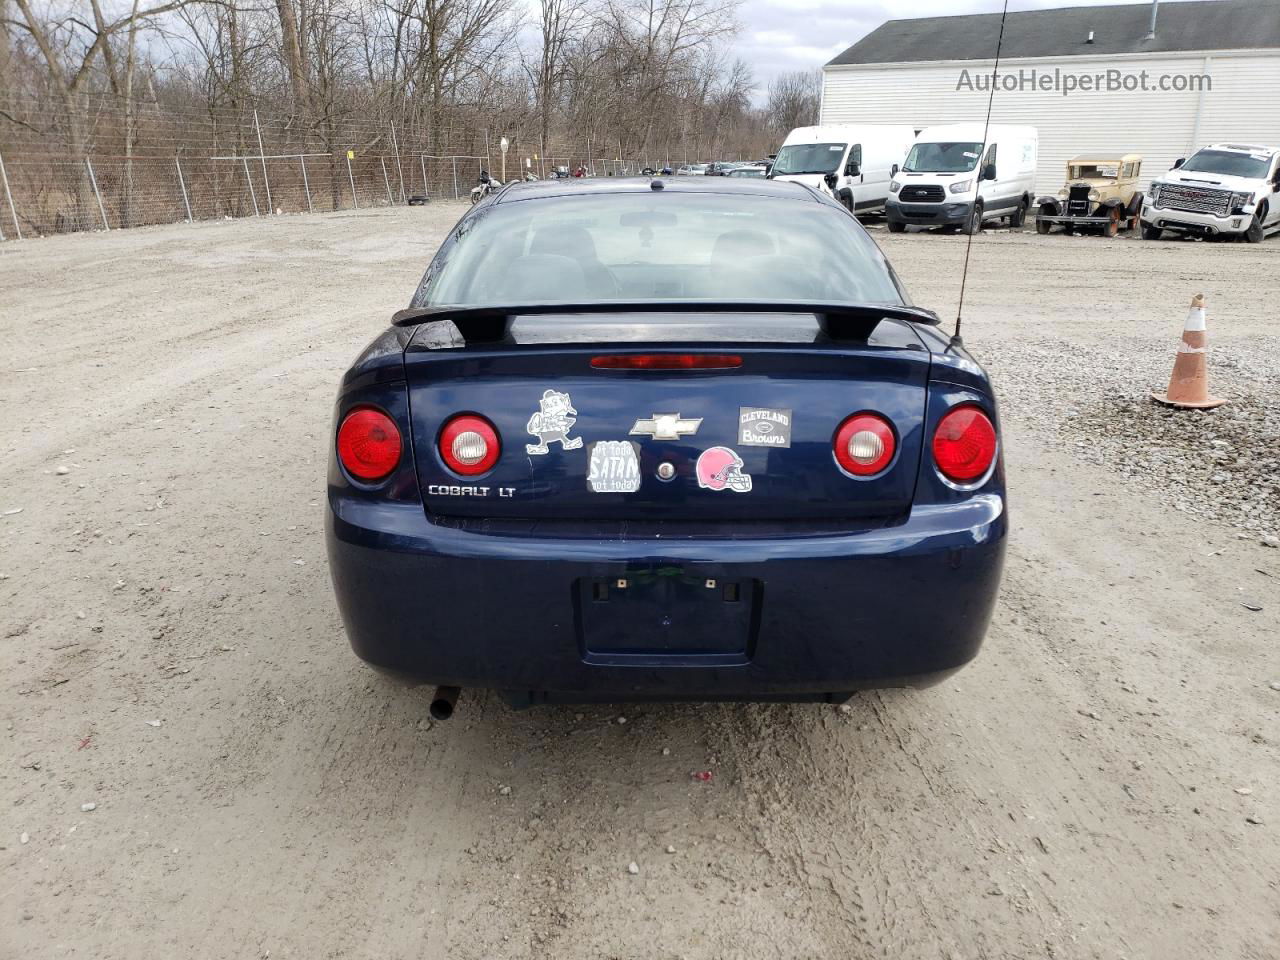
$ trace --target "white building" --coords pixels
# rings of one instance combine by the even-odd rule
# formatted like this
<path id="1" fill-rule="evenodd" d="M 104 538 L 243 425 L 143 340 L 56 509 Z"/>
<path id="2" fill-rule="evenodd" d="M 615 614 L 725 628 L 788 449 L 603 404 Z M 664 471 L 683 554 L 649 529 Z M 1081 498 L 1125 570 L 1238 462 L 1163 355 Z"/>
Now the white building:
<path id="1" fill-rule="evenodd" d="M 1280 146 L 1280 0 L 1200 0 L 1185 2 L 1083 7 L 1008 13 L 990 121 L 1034 125 L 1039 129 L 1038 192 L 1057 191 L 1069 157 L 1092 151 L 1143 154 L 1143 184 L 1204 143 L 1228 141 Z M 889 21 L 824 66 L 821 123 L 909 123 L 918 128 L 939 123 L 983 120 L 986 115 L 1000 22 L 1000 13 Z"/>

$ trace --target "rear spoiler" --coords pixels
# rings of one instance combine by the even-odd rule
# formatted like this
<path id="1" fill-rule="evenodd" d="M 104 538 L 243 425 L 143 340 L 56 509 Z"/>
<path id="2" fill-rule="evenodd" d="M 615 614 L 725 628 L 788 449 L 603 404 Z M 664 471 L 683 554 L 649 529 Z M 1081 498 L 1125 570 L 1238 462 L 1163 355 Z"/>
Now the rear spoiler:
<path id="1" fill-rule="evenodd" d="M 764 314 L 815 314 L 823 335 L 833 340 L 866 341 L 883 319 L 897 319 L 930 326 L 940 325 L 939 317 L 932 311 L 914 306 L 785 301 L 711 301 L 641 300 L 499 306 L 435 306 L 403 309 L 392 316 L 392 325 L 400 327 L 430 326 L 425 337 L 419 335 L 418 342 L 429 348 L 463 347 L 468 344 L 501 342 L 507 337 L 513 320 L 516 316 L 639 313 L 741 313 Z"/>

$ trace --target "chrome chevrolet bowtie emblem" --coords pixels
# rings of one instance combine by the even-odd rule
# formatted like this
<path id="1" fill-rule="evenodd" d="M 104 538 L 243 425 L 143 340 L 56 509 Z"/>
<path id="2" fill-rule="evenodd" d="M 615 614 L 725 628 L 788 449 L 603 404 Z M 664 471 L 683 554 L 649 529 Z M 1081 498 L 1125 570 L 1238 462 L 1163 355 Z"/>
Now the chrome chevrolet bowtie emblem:
<path id="1" fill-rule="evenodd" d="M 630 435 L 647 435 L 657 440 L 677 440 L 681 437 L 696 434 L 703 418 L 689 419 L 681 418 L 680 413 L 658 413 L 647 419 L 637 419 L 630 431 Z"/>

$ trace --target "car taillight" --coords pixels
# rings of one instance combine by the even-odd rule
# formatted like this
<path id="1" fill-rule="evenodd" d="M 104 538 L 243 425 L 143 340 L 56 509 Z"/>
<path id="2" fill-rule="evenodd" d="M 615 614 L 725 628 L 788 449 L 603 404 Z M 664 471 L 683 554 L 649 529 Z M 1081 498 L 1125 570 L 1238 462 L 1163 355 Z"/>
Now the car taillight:
<path id="1" fill-rule="evenodd" d="M 960 405 L 950 410 L 940 421 L 935 432 L 932 445 L 934 461 L 943 476 L 956 483 L 970 483 L 981 477 L 990 469 L 997 452 L 997 436 L 992 420 L 979 408 L 972 405 Z"/>
<path id="2" fill-rule="evenodd" d="M 371 408 L 359 408 L 350 412 L 340 425 L 337 436 L 337 449 L 339 460 L 347 472 L 361 482 L 374 482 L 385 478 L 395 469 L 401 457 L 402 443 L 400 432 L 394 420 L 382 411 Z"/>
<path id="3" fill-rule="evenodd" d="M 847 472 L 856 476 L 871 476 L 882 471 L 893 458 L 896 447 L 895 435 L 888 421 L 878 415 L 867 413 L 859 413 L 849 417 L 840 425 L 833 442 L 834 454 L 841 467 Z"/>
<path id="4" fill-rule="evenodd" d="M 439 436 L 438 446 L 441 457 L 450 470 L 462 476 L 477 476 L 487 472 L 496 464 L 501 452 L 500 441 L 496 430 L 488 420 L 474 414 L 464 414 L 452 418 L 444 425 Z"/>

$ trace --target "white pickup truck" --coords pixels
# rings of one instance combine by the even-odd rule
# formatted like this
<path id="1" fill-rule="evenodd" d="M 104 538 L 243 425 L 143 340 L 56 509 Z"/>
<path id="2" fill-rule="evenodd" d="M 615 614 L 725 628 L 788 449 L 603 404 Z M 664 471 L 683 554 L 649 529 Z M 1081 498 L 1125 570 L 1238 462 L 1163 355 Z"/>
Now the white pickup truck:
<path id="1" fill-rule="evenodd" d="M 1242 235 L 1250 242 L 1260 242 L 1269 234 L 1280 230 L 1280 149 L 1253 145 L 1220 143 L 1204 147 L 1188 159 L 1178 161 L 1172 170 L 1153 182 L 1147 192 L 1141 215 L 1144 239 L 1159 239 L 1165 230 L 1206 236 Z"/>

